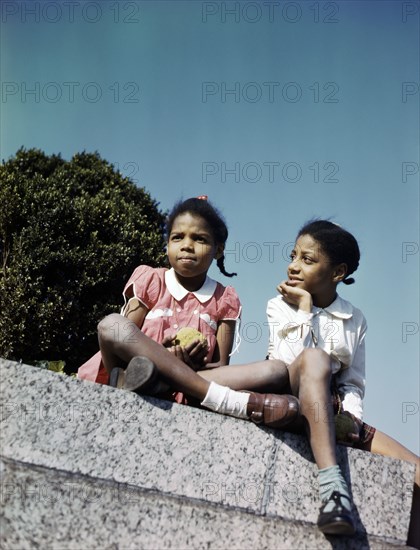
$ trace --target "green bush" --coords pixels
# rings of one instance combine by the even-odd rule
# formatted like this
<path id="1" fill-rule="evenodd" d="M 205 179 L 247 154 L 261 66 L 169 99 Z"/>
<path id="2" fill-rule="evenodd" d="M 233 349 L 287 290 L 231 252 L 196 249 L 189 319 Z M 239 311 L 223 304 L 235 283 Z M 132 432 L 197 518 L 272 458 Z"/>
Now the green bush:
<path id="1" fill-rule="evenodd" d="M 97 154 L 79 153 L 67 162 L 58 155 L 47 156 L 41 151 L 20 149 L 15 156 L 0 166 L 0 255 L 2 263 L 0 271 L 0 356 L 30 363 L 42 360 L 66 360 L 66 372 L 72 372 L 98 349 L 96 330 L 97 322 L 106 314 L 119 310 L 122 303 L 122 291 L 124 284 L 136 266 L 143 263 L 156 267 L 165 264 L 164 239 L 164 213 L 160 212 L 157 204 L 144 189 L 137 187 Z"/>

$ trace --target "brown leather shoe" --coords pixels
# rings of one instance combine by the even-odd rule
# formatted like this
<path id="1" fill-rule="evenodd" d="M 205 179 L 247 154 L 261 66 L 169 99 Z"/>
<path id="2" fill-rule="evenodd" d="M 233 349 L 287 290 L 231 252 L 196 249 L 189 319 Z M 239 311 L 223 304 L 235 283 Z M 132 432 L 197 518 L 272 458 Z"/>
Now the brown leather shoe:
<path id="1" fill-rule="evenodd" d="M 298 417 L 300 408 L 298 399 L 291 395 L 263 394 L 251 392 L 247 408 L 248 418 L 257 424 L 261 424 L 273 428 L 280 428 L 285 426 L 293 421 Z"/>

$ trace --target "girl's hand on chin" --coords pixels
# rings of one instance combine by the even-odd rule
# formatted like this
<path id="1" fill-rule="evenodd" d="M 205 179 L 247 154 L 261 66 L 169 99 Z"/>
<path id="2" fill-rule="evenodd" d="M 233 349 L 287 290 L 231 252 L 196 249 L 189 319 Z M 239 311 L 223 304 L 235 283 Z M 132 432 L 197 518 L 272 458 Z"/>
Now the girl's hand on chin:
<path id="1" fill-rule="evenodd" d="M 286 302 L 290 304 L 298 306 L 298 308 L 304 311 L 311 312 L 312 306 L 312 298 L 311 294 L 307 291 L 296 286 L 294 286 L 293 281 L 284 281 L 277 286 L 277 290 L 283 297 Z"/>

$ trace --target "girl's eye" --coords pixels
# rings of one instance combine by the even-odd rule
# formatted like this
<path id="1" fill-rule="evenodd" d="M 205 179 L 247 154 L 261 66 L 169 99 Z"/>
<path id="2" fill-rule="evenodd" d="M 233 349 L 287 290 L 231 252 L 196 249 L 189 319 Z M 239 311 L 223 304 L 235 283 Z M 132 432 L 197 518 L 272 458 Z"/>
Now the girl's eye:
<path id="1" fill-rule="evenodd" d="M 197 236 L 196 239 L 197 242 L 205 243 L 206 241 L 205 237 L 201 236 Z"/>
<path id="2" fill-rule="evenodd" d="M 290 254 L 290 258 L 292 261 L 295 260 L 296 256 L 296 254 L 292 253 Z"/>
<path id="3" fill-rule="evenodd" d="M 306 263 L 308 263 L 309 264 L 313 262 L 312 258 L 308 257 L 304 257 L 305 264 Z"/>
<path id="4" fill-rule="evenodd" d="M 171 236 L 171 241 L 176 241 L 181 239 L 181 236 L 179 235 L 175 235 L 177 234 Z"/>

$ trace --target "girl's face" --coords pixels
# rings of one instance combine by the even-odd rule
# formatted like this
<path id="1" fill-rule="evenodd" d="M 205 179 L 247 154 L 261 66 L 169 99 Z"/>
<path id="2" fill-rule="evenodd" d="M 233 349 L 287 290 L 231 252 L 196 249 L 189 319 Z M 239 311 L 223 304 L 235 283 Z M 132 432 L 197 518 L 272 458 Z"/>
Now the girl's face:
<path id="1" fill-rule="evenodd" d="M 204 218 L 187 212 L 176 217 L 173 224 L 172 229 L 168 237 L 167 253 L 170 265 L 173 267 L 181 283 L 186 279 L 194 279 L 189 283 L 203 284 L 208 270 L 213 260 L 220 257 L 223 253 L 223 245 L 219 245 L 215 243 L 212 230 Z"/>
<path id="2" fill-rule="evenodd" d="M 321 301 L 335 292 L 336 285 L 345 277 L 346 271 L 345 263 L 338 266 L 332 264 L 329 258 L 323 251 L 320 244 L 309 235 L 302 235 L 297 240 L 294 248 L 291 254 L 291 261 L 288 267 L 288 284 L 305 290 L 313 296 L 314 302 Z"/>

